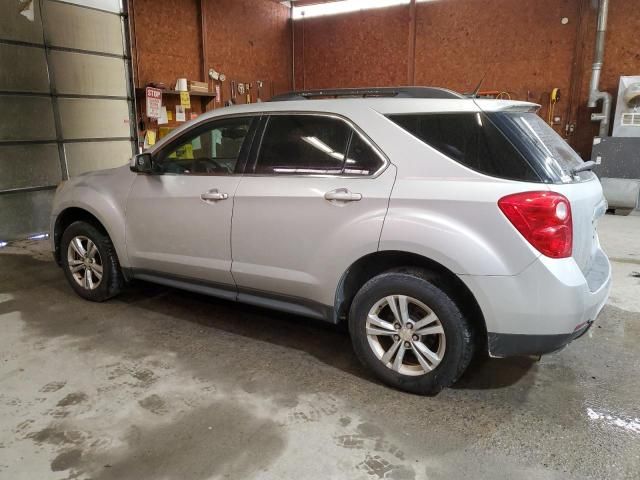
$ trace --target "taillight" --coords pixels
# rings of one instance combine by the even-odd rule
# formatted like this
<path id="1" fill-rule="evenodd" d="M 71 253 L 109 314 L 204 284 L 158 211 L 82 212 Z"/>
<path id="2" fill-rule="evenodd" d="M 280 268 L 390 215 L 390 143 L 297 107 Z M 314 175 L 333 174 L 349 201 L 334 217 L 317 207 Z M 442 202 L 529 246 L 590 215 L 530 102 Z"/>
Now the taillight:
<path id="1" fill-rule="evenodd" d="M 498 205 L 501 210 L 514 226 L 525 238 L 528 242 L 544 255 L 553 258 L 563 258 L 572 256 L 572 240 L 573 234 L 571 208 L 568 198 L 558 193 L 545 191 L 535 191 L 514 194 L 503 197 L 498 201 Z"/>

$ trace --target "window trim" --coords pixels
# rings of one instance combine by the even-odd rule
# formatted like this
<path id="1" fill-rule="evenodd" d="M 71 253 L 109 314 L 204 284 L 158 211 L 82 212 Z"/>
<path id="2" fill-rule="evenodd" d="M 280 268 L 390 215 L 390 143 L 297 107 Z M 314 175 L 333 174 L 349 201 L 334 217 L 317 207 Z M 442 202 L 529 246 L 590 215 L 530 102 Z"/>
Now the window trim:
<path id="1" fill-rule="evenodd" d="M 380 148 L 364 131 L 348 118 L 339 114 L 326 112 L 308 111 L 286 111 L 262 112 L 263 117 L 259 126 L 259 130 L 254 137 L 255 141 L 252 147 L 249 159 L 245 166 L 243 176 L 260 177 L 275 177 L 330 178 L 361 179 L 369 179 L 376 178 L 382 174 L 388 167 L 391 162 Z M 355 133 L 360 135 L 363 140 L 367 143 L 382 161 L 382 163 L 376 171 L 368 175 L 346 175 L 342 172 L 339 174 L 333 174 L 325 173 L 321 174 L 303 173 L 281 173 L 277 174 L 273 173 L 253 173 L 252 170 L 256 167 L 267 127 L 269 118 L 273 116 L 285 116 L 297 115 L 326 117 L 336 119 L 345 123 L 351 130 L 351 134 L 348 139 L 347 150 L 351 143 L 352 135 Z"/>
<path id="2" fill-rule="evenodd" d="M 221 177 L 242 176 L 251 154 L 254 141 L 257 132 L 260 125 L 262 114 L 258 112 L 250 114 L 234 114 L 210 118 L 200 123 L 196 123 L 181 133 L 158 150 L 152 153 L 152 161 L 159 163 L 159 158 L 184 142 L 186 138 L 196 138 L 190 136 L 197 133 L 201 134 L 206 131 L 214 124 L 230 120 L 247 118 L 251 120 L 249 125 L 249 129 L 239 152 L 234 171 L 233 173 L 226 174 L 204 173 L 192 173 L 187 175 L 178 173 L 162 172 L 153 173 L 153 175 L 165 175 L 195 177 L 207 176 L 216 177 Z"/>

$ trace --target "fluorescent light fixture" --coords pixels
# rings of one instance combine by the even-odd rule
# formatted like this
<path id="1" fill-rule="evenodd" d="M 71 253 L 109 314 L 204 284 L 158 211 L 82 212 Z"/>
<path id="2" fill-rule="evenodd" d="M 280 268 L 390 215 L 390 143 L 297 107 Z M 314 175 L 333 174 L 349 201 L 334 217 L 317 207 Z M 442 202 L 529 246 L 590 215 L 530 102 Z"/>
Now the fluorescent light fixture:
<path id="1" fill-rule="evenodd" d="M 410 0 L 340 0 L 334 2 L 297 7 L 293 5 L 292 12 L 292 19 L 297 20 L 303 18 L 309 18 L 322 16 L 348 13 L 358 11 L 381 8 L 410 4 Z M 418 3 L 434 0 L 417 0 Z"/>

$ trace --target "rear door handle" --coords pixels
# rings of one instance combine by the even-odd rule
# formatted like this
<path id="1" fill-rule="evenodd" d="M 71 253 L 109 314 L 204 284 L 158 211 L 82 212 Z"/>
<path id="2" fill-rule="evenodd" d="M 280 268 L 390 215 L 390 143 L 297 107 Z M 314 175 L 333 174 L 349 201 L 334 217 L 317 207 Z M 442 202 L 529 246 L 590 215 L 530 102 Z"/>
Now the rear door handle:
<path id="1" fill-rule="evenodd" d="M 201 194 L 201 199 L 205 201 L 213 201 L 224 200 L 228 199 L 228 194 L 219 192 L 217 189 L 213 189 Z"/>
<path id="2" fill-rule="evenodd" d="M 360 201 L 362 198 L 362 194 L 358 193 L 351 193 L 348 189 L 344 188 L 340 188 L 325 193 L 324 197 L 326 200 L 333 201 L 347 202 L 356 201 Z"/>

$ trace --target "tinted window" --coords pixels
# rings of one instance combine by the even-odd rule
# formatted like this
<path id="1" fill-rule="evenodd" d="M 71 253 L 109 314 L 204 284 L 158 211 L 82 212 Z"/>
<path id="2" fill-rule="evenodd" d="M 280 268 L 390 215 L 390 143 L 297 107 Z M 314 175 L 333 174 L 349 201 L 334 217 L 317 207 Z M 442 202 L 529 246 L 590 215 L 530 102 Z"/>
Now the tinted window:
<path id="1" fill-rule="evenodd" d="M 351 129 L 345 122 L 331 117 L 308 115 L 274 115 L 269 118 L 267 124 L 254 173 L 269 174 L 338 174 L 342 172 L 347 145 Z"/>
<path id="2" fill-rule="evenodd" d="M 252 118 L 238 118 L 216 122 L 194 134 L 186 137 L 184 141 L 180 141 L 178 145 L 163 153 L 158 162 L 163 173 L 184 174 L 226 175 L 234 173 L 244 140 L 248 133 Z"/>
<path id="3" fill-rule="evenodd" d="M 485 115 L 478 113 L 448 113 L 444 114 L 424 114 L 390 115 L 390 119 L 418 138 L 452 159 L 482 173 L 492 176 L 523 181 L 540 182 L 541 178 L 528 162 L 515 148 L 496 126 Z"/>
<path id="4" fill-rule="evenodd" d="M 496 112 L 487 114 L 497 127 L 501 129 L 504 134 L 508 136 L 523 155 L 541 170 L 541 175 L 554 182 L 570 182 L 574 180 L 571 170 L 584 163 L 578 154 L 541 118 L 537 114 L 529 112 Z M 578 179 L 588 180 L 595 175 L 591 172 L 585 171 L 578 174 Z"/>
<path id="5" fill-rule="evenodd" d="M 354 132 L 351 141 L 343 172 L 346 175 L 370 175 L 374 173 L 381 167 L 383 162 L 379 155 L 375 152 L 369 143 L 361 137 L 358 133 Z"/>

